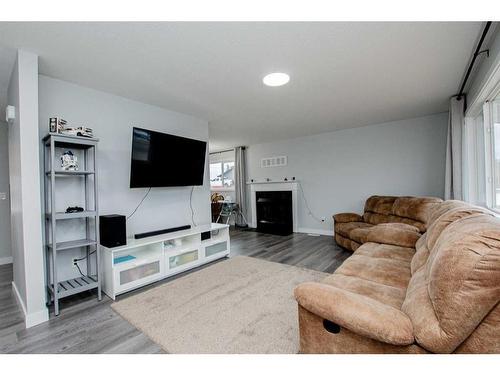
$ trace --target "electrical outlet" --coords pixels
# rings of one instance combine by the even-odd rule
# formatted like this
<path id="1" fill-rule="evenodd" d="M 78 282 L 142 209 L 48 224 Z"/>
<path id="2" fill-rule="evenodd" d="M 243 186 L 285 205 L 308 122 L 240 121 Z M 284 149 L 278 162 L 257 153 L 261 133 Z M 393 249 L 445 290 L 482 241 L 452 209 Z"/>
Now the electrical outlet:
<path id="1" fill-rule="evenodd" d="M 72 261 L 72 266 L 73 268 L 77 268 L 77 266 L 78 258 L 73 258 Z"/>

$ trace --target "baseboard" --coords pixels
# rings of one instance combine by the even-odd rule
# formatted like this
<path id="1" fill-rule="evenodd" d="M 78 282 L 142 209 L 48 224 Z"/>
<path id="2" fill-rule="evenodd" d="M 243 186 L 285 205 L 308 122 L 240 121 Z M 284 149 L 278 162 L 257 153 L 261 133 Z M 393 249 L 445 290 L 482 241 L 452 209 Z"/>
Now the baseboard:
<path id="1" fill-rule="evenodd" d="M 332 230 L 327 230 L 308 228 L 298 228 L 296 233 L 315 234 L 323 235 L 328 236 L 332 236 L 334 235 L 334 231 Z M 249 228 L 251 228 L 255 229 L 256 228 L 250 225 L 252 224 L 249 224 Z"/>
<path id="2" fill-rule="evenodd" d="M 297 232 L 300 233 L 311 234 L 315 234 L 329 236 L 333 236 L 334 234 L 333 230 L 314 229 L 312 228 L 298 228 Z"/>
<path id="3" fill-rule="evenodd" d="M 13 257 L 2 257 L 4 258 L 0 258 L 0 265 L 10 264 L 13 263 Z"/>
<path id="4" fill-rule="evenodd" d="M 15 284 L 12 280 L 12 289 L 18 303 L 23 313 L 25 321 L 25 327 L 28 328 L 38 325 L 49 320 L 49 316 L 48 311 L 46 308 L 40 311 L 28 314 L 25 305 Z"/>

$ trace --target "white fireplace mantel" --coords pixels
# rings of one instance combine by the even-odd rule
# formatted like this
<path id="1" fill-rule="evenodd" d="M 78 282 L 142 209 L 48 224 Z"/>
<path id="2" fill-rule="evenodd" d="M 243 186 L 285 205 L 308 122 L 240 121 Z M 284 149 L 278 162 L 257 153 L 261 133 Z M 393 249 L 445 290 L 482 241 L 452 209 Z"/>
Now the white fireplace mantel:
<path id="1" fill-rule="evenodd" d="M 248 183 L 250 187 L 251 209 L 252 217 L 250 224 L 252 228 L 257 228 L 257 221 L 256 214 L 257 210 L 256 201 L 256 192 L 261 191 L 292 191 L 292 202 L 293 224 L 293 232 L 298 232 L 298 208 L 297 210 L 298 203 L 297 199 L 298 195 L 298 181 L 280 181 L 276 182 L 270 181 L 264 182 L 254 182 Z"/>

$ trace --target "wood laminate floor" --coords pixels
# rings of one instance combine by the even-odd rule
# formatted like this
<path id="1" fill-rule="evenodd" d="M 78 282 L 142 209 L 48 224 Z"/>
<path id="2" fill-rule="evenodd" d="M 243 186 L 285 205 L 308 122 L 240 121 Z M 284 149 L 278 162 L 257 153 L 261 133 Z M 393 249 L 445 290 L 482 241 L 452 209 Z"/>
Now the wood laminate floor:
<path id="1" fill-rule="evenodd" d="M 110 306 L 113 301 L 103 294 L 103 301 L 98 302 L 94 293 L 87 292 L 61 300 L 61 313 L 57 318 L 51 314 L 50 321 L 25 330 L 22 313 L 14 297 L 11 284 L 13 277 L 12 265 L 1 265 L 0 270 L 0 353 L 163 353 L 161 348 L 114 312 Z M 331 273 L 352 253 L 339 247 L 330 236 L 311 236 L 304 234 L 295 234 L 288 236 L 278 236 L 259 233 L 249 230 L 231 230 L 231 256 L 243 255 Z M 138 293 L 161 283 L 169 282 L 186 274 L 185 273 L 130 293 Z M 125 298 L 129 293 L 117 298 Z M 197 272 L 196 269 L 187 272 Z"/>

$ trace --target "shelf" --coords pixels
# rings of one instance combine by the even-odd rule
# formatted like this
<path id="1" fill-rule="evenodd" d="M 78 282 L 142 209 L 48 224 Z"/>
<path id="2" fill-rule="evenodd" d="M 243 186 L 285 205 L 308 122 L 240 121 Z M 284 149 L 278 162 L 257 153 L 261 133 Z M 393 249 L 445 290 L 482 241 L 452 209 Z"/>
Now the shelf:
<path id="1" fill-rule="evenodd" d="M 58 297 L 61 298 L 79 293 L 85 291 L 93 289 L 98 287 L 97 276 L 83 276 L 77 278 L 64 281 L 58 283 Z M 54 296 L 53 283 L 48 288 L 49 292 Z"/>
<path id="2" fill-rule="evenodd" d="M 59 170 L 61 171 L 55 171 L 55 175 L 58 176 L 62 176 L 81 175 L 91 175 L 96 174 L 92 171 L 65 171 Z M 50 176 L 51 172 L 52 171 L 48 171 L 44 173 L 48 176 Z"/>
<path id="3" fill-rule="evenodd" d="M 67 219 L 85 218 L 90 217 L 96 217 L 97 214 L 96 211 L 83 211 L 79 212 L 70 213 L 60 212 L 56 212 L 55 217 L 56 220 Z M 48 213 L 47 215 L 46 213 L 46 219 L 50 220 L 52 218 L 52 214 Z"/>
<path id="4" fill-rule="evenodd" d="M 78 240 L 66 241 L 64 242 L 56 243 L 56 250 L 58 251 L 77 248 L 88 246 L 96 245 L 97 243 L 95 240 L 91 239 L 82 239 Z M 51 244 L 47 244 L 48 248 L 52 249 L 53 245 Z"/>
<path id="5" fill-rule="evenodd" d="M 50 139 L 53 138 L 55 146 L 56 147 L 66 148 L 85 149 L 96 146 L 96 145 L 99 140 L 96 138 L 92 138 L 73 136 L 55 133 L 50 133 L 43 139 L 45 146 L 50 146 Z"/>

